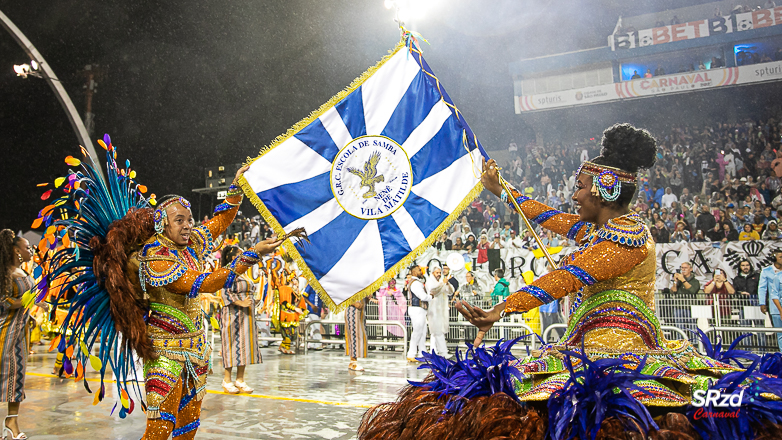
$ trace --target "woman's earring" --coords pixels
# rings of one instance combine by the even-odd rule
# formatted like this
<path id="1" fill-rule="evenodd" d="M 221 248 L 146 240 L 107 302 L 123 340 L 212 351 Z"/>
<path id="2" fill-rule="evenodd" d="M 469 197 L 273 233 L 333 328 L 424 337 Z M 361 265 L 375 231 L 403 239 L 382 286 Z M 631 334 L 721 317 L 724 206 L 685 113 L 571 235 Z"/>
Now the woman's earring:
<path id="1" fill-rule="evenodd" d="M 23 263 L 24 262 L 22 257 L 20 253 L 17 253 L 17 255 L 19 263 Z"/>

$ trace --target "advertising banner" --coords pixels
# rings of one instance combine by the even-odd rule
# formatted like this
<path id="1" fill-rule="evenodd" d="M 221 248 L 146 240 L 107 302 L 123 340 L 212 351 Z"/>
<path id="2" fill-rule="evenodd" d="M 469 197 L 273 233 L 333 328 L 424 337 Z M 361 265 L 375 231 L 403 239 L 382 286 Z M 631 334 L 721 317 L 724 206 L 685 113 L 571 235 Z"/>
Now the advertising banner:
<path id="1" fill-rule="evenodd" d="M 609 45 L 614 51 L 643 47 L 699 38 L 705 38 L 717 35 L 739 32 L 782 24 L 782 7 L 776 7 L 772 9 L 766 9 L 718 17 L 630 32 L 619 32 L 608 37 Z"/>

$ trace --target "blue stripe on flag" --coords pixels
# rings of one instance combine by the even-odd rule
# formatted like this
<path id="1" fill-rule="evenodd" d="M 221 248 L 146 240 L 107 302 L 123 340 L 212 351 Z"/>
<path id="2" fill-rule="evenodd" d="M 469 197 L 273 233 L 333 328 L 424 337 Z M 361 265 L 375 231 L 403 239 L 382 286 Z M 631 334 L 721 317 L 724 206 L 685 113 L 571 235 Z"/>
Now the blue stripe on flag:
<path id="1" fill-rule="evenodd" d="M 454 116 L 450 116 L 444 123 L 442 127 L 411 159 L 411 163 L 413 172 L 413 184 L 417 185 L 427 178 L 445 169 L 458 159 L 467 154 L 467 150 L 463 147 L 462 134 L 462 130 Z"/>
<path id="2" fill-rule="evenodd" d="M 334 198 L 331 188 L 329 171 L 318 176 L 299 182 L 282 185 L 256 194 L 276 218 L 283 227 L 311 212 L 326 202 Z"/>
<path id="3" fill-rule="evenodd" d="M 335 107 L 353 139 L 367 134 L 364 115 L 364 110 L 362 92 L 362 88 L 359 87 L 338 103 Z"/>
<path id="4" fill-rule="evenodd" d="M 433 205 L 425 199 L 411 192 L 404 206 L 423 234 L 427 237 L 447 218 L 448 214 Z"/>
<path id="5" fill-rule="evenodd" d="M 384 259 L 384 271 L 386 271 L 412 251 L 403 234 L 393 217 L 389 216 L 378 220 L 378 225 L 383 249 Z"/>
<path id="6" fill-rule="evenodd" d="M 301 141 L 331 163 L 338 153 L 340 148 L 334 142 L 320 120 L 316 119 L 293 136 Z"/>
<path id="7" fill-rule="evenodd" d="M 433 106 L 439 102 L 442 98 L 438 91 L 432 87 L 428 81 L 424 72 L 421 70 L 411 83 L 408 89 L 399 102 L 389 121 L 380 135 L 389 137 L 399 144 L 403 144 L 418 125 L 426 118 Z"/>
<path id="8" fill-rule="evenodd" d="M 297 244 L 297 249 L 316 278 L 320 279 L 333 268 L 346 252 L 366 225 L 367 221 L 354 217 L 346 212 L 343 212 L 328 224 L 309 236 L 310 241 L 307 245 Z"/>

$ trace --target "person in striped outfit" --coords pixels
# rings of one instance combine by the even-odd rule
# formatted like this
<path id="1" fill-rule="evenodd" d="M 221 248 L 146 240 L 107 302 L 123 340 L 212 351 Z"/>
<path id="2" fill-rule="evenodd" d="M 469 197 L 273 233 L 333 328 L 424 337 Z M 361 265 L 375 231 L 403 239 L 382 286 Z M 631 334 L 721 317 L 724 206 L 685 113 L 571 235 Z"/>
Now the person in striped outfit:
<path id="1" fill-rule="evenodd" d="M 26 327 L 30 317 L 29 309 L 22 306 L 22 295 L 33 287 L 34 280 L 19 267 L 31 259 L 30 245 L 25 238 L 17 237 L 10 229 L 0 230 L 0 265 L 3 271 L 0 280 L 0 401 L 8 403 L 8 413 L 3 426 L 3 438 L 24 439 L 28 437 L 19 429 L 18 416 L 20 404 L 25 399 L 24 386 L 28 345 L 28 333 Z"/>
<path id="2" fill-rule="evenodd" d="M 365 324 L 366 320 L 365 309 L 368 299 L 366 298 L 360 301 L 352 303 L 347 309 L 345 313 L 346 327 L 345 325 L 346 348 L 346 354 L 350 357 L 349 370 L 358 371 L 364 371 L 364 368 L 358 364 L 358 358 L 367 358 L 367 338 Z"/>

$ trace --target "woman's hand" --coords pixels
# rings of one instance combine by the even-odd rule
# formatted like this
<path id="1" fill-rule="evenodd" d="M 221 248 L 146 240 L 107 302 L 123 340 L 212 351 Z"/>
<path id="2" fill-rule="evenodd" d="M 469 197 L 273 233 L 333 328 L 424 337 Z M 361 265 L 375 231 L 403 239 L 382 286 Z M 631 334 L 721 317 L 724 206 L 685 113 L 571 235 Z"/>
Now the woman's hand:
<path id="1" fill-rule="evenodd" d="M 486 332 L 491 329 L 494 323 L 500 320 L 500 312 L 504 307 L 504 303 L 500 303 L 492 309 L 487 311 L 474 307 L 465 301 L 459 301 L 456 305 L 457 310 L 472 324 L 478 328 L 479 332 L 473 345 L 477 347 L 481 344 Z"/>
<path id="2" fill-rule="evenodd" d="M 245 165 L 238 170 L 235 177 L 233 181 L 235 183 L 240 178 L 238 177 L 242 176 L 250 167 L 249 163 L 248 165 Z"/>
<path id="3" fill-rule="evenodd" d="M 502 187 L 499 181 L 499 168 L 494 159 L 490 159 L 488 162 L 482 157 L 482 167 L 483 173 L 481 177 L 481 181 L 486 189 L 499 197 L 502 191 Z"/>
<path id="4" fill-rule="evenodd" d="M 261 241 L 254 246 L 253 249 L 256 253 L 262 256 L 272 252 L 281 244 L 283 240 L 278 240 L 276 235 L 265 240 Z"/>

